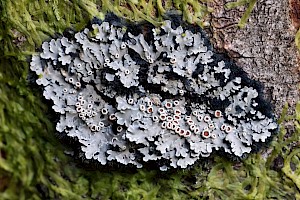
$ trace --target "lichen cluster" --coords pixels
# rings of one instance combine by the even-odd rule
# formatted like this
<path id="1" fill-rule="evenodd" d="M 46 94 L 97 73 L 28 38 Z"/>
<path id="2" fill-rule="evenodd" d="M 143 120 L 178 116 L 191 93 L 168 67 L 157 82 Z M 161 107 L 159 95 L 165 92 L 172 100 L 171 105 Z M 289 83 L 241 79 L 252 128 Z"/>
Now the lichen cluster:
<path id="1" fill-rule="evenodd" d="M 137 25 L 128 24 L 119 19 L 109 17 L 103 23 L 95 19 L 88 28 L 74 34 L 69 33 L 64 36 L 44 42 L 40 53 L 32 57 L 31 68 L 38 76 L 37 84 L 43 86 L 43 96 L 53 101 L 53 110 L 61 115 L 56 127 L 57 131 L 79 141 L 81 148 L 87 159 L 94 159 L 105 165 L 109 161 L 115 161 L 126 165 L 131 164 L 139 168 L 149 161 L 155 161 L 162 171 L 171 168 L 184 168 L 195 163 L 201 157 L 208 157 L 213 151 L 221 150 L 239 157 L 246 153 L 251 152 L 253 143 L 264 142 L 276 131 L 277 127 L 267 103 L 263 100 L 260 87 L 258 83 L 247 78 L 244 72 L 227 59 L 212 51 L 207 39 L 199 28 L 166 20 L 161 27 L 154 27 L 149 24 Z"/>

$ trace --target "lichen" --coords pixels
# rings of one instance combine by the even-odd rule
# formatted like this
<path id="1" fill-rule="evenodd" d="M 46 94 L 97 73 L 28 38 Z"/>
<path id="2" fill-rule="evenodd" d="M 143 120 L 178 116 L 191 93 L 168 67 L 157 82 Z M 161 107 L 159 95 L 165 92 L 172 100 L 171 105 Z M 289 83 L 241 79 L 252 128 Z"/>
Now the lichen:
<path id="1" fill-rule="evenodd" d="M 0 38 L 2 43 L 0 47 L 2 54 L 0 61 L 0 184 L 0 199 L 147 199 L 300 199 L 300 193 L 295 183 L 300 176 L 294 170 L 300 168 L 298 160 L 299 154 L 293 152 L 299 149 L 300 121 L 300 108 L 298 104 L 296 115 L 287 115 L 287 108 L 283 109 L 282 116 L 278 121 L 281 127 L 279 133 L 272 142 L 267 155 L 262 151 L 256 154 L 251 154 L 248 158 L 237 163 L 229 161 L 221 155 L 214 156 L 213 160 L 203 161 L 192 169 L 188 170 L 177 170 L 173 173 L 163 175 L 156 170 L 140 169 L 135 172 L 115 170 L 92 170 L 77 166 L 69 156 L 75 153 L 66 150 L 64 146 L 52 135 L 54 129 L 47 105 L 41 101 L 42 96 L 26 82 L 28 65 L 24 57 L 32 52 L 36 46 L 40 46 L 42 41 L 57 32 L 61 32 L 73 24 L 77 30 L 86 24 L 90 17 L 97 13 L 96 6 L 102 9 L 101 5 L 89 0 L 83 1 L 58 1 L 58 7 L 61 20 L 57 21 L 54 12 L 54 1 L 39 0 L 34 3 L 28 0 L 17 0 L 15 1 L 2 1 L 0 6 L 4 14 L 0 16 L 1 22 Z M 156 10 L 159 4 L 164 13 L 171 5 L 176 3 L 177 9 L 190 14 L 186 8 L 188 2 L 199 7 L 199 1 L 187 1 L 174 0 L 174 1 L 161 1 L 138 1 L 143 3 L 152 2 L 145 7 L 140 5 L 135 5 L 145 16 L 151 18 L 150 14 L 157 14 Z M 119 3 L 125 1 L 115 1 L 111 6 L 120 15 L 136 16 L 137 20 L 142 20 L 141 15 L 128 9 L 126 3 L 118 7 Z M 19 47 L 14 44 L 11 30 L 19 30 L 21 35 L 26 37 L 26 41 Z M 283 171 L 283 164 L 288 169 Z M 289 111 L 295 109 L 289 107 Z M 159 16 L 163 15 L 160 11 Z"/>
<path id="2" fill-rule="evenodd" d="M 162 27 L 154 27 L 149 24 L 132 27 L 123 20 L 110 14 L 104 22 L 95 19 L 90 26 L 68 38 L 64 36 L 42 43 L 42 52 L 32 57 L 31 68 L 39 77 L 36 82 L 43 87 L 45 97 L 53 101 L 53 110 L 61 115 L 56 130 L 62 134 L 66 133 L 71 138 L 76 138 L 82 146 L 81 148 L 87 159 L 94 159 L 104 165 L 109 161 L 115 161 L 126 165 L 131 164 L 139 168 L 146 162 L 154 159 L 162 171 L 171 168 L 184 168 L 195 163 L 200 157 L 208 157 L 213 151 L 221 150 L 239 157 L 251 152 L 251 146 L 257 142 L 264 142 L 277 130 L 277 126 L 270 111 L 262 97 L 261 90 L 257 82 L 250 80 L 242 70 L 212 50 L 207 39 L 199 27 L 190 27 L 183 23 L 178 25 L 169 20 L 164 21 Z"/>

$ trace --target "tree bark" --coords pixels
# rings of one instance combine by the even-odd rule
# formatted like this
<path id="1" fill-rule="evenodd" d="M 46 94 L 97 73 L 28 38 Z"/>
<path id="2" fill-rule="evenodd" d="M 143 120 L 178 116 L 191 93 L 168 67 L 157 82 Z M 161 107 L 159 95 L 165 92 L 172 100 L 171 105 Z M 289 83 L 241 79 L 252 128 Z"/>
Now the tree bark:
<path id="1" fill-rule="evenodd" d="M 211 16 L 211 25 L 209 29 L 211 34 L 213 44 L 215 48 L 228 53 L 231 58 L 248 73 L 250 77 L 263 83 L 264 87 L 265 97 L 273 103 L 276 115 L 279 115 L 284 105 L 288 103 L 292 111 L 295 104 L 299 99 L 299 54 L 294 41 L 296 32 L 299 27 L 300 16 L 297 14 L 300 10 L 296 11 L 300 4 L 298 0 L 258 0 L 247 22 L 245 27 L 240 29 L 237 25 L 246 8 L 231 9 L 227 9 L 223 6 L 229 2 L 233 2 L 236 0 L 216 0 L 209 3 L 214 10 Z"/>

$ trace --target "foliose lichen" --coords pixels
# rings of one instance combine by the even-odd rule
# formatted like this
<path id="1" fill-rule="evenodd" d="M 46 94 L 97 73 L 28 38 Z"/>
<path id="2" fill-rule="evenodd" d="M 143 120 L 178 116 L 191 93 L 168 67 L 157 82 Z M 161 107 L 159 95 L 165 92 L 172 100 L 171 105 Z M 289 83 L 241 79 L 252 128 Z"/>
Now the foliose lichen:
<path id="1" fill-rule="evenodd" d="M 126 165 L 131 164 L 140 169 L 146 162 L 155 161 L 161 170 L 166 170 L 170 168 L 185 168 L 194 164 L 200 157 L 208 157 L 212 152 L 221 150 L 238 157 L 251 152 L 255 143 L 265 142 L 276 131 L 278 127 L 271 112 L 270 105 L 263 99 L 261 85 L 257 82 L 249 79 L 244 72 L 227 58 L 213 51 L 208 40 L 199 27 L 179 23 L 175 20 L 166 20 L 161 27 L 155 27 L 150 24 L 142 24 L 136 25 L 130 24 L 112 15 L 108 15 L 104 21 L 96 19 L 86 28 L 82 31 L 74 34 L 69 33 L 56 39 L 44 42 L 40 53 L 32 57 L 31 68 L 38 76 L 37 84 L 43 86 L 43 94 L 46 99 L 53 100 L 53 110 L 61 116 L 55 128 L 59 133 L 78 140 L 86 158 L 96 160 L 103 165 L 110 161 L 114 161 Z"/>

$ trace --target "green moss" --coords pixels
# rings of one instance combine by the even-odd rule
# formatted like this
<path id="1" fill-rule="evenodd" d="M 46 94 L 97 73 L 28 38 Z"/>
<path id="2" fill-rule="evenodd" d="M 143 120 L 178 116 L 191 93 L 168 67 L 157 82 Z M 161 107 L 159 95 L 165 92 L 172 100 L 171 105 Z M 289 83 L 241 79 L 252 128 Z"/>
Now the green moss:
<path id="1" fill-rule="evenodd" d="M 95 1 L 60 1 L 56 0 L 50 1 L 40 0 L 36 1 L 22 0 L 16 1 L 0 1 L 0 47 L 1 51 L 0 60 L 0 199 L 84 199 L 230 199 L 289 199 L 300 198 L 299 189 L 300 154 L 298 141 L 300 134 L 300 103 L 294 116 L 286 116 L 286 107 L 279 121 L 282 125 L 285 120 L 294 121 L 295 129 L 290 137 L 285 137 L 286 130 L 283 124 L 279 133 L 271 144 L 269 156 L 261 152 L 251 155 L 242 162 L 232 162 L 220 156 L 216 156 L 188 170 L 164 173 L 142 169 L 134 172 L 112 171 L 87 170 L 76 165 L 70 156 L 63 153 L 66 149 L 54 136 L 55 126 L 47 115 L 49 107 L 41 101 L 42 97 L 39 92 L 27 84 L 28 64 L 25 58 L 34 52 L 36 47 L 40 46 L 42 41 L 57 33 L 61 33 L 66 27 L 72 27 L 78 30 L 84 26 L 93 16 L 103 17 L 106 11 L 112 11 L 131 20 L 147 20 L 157 24 L 168 9 L 174 7 L 184 14 L 185 20 L 203 23 L 203 16 L 209 12 L 204 1 L 157 0 L 125 1 Z"/>
<path id="2" fill-rule="evenodd" d="M 295 37 L 295 41 L 296 45 L 300 52 L 300 29 L 299 29 L 296 34 Z"/>

